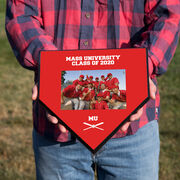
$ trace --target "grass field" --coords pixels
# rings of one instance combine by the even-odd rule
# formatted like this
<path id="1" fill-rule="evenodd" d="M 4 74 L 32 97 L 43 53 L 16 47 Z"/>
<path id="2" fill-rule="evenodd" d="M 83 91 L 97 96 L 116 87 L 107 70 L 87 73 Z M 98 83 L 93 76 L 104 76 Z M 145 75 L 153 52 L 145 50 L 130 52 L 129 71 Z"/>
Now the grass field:
<path id="1" fill-rule="evenodd" d="M 35 179 L 35 170 L 33 153 L 32 148 L 31 134 L 32 126 L 32 116 L 31 111 L 32 107 L 31 100 L 31 89 L 33 85 L 33 72 L 23 69 L 17 62 L 8 43 L 4 29 L 4 22 L 5 0 L 0 0 L 0 49 L 1 53 L 0 60 L 0 180 L 31 180 Z M 161 77 L 158 78 L 161 97 L 161 107 L 160 130 L 161 147 L 160 158 L 160 180 L 180 180 L 180 46 L 178 46 L 177 50 L 172 62 L 169 66 L 167 73 Z"/>

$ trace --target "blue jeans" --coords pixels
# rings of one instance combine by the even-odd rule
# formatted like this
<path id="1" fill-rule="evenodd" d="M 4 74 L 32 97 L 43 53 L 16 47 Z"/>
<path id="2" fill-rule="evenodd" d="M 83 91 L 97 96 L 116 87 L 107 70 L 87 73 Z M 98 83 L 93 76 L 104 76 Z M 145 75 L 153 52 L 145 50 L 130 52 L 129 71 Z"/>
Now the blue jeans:
<path id="1" fill-rule="evenodd" d="M 41 136 L 33 129 L 33 146 L 35 158 L 36 168 L 36 174 L 37 180 L 94 180 L 94 166 L 96 163 L 98 180 L 158 180 L 159 162 L 159 154 L 160 148 L 159 131 L 158 122 L 155 120 L 150 122 L 141 128 L 133 135 L 122 137 L 124 138 L 110 139 L 94 156 L 82 143 L 73 141 L 66 143 L 61 143 L 48 140 Z"/>

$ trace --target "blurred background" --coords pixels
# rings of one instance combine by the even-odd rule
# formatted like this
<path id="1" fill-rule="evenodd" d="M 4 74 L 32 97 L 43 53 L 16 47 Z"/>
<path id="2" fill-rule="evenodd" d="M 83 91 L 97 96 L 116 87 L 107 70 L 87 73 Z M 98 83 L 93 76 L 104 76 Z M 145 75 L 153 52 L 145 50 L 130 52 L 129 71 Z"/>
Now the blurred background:
<path id="1" fill-rule="evenodd" d="M 0 78 L 0 180 L 35 180 L 35 168 L 32 147 L 32 106 L 31 95 L 33 84 L 33 72 L 25 69 L 20 66 L 14 56 L 6 37 L 4 25 L 5 17 L 5 8 L 6 0 L 0 0 Z M 163 76 L 158 78 L 159 86 L 161 97 L 161 106 L 160 129 L 161 150 L 160 155 L 160 180 L 180 180 L 180 45 L 179 45 L 172 61 L 168 68 L 168 70 Z"/>

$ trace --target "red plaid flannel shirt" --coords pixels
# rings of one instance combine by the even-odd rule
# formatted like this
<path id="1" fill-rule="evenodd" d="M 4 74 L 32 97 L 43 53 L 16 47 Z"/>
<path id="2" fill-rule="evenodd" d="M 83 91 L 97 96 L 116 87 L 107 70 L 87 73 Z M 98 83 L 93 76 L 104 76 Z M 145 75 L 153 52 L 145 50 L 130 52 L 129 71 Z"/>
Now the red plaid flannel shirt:
<path id="1" fill-rule="evenodd" d="M 149 74 L 157 86 L 156 77 L 164 73 L 174 54 L 178 43 L 180 26 L 180 0 L 90 0 L 60 0 L 7 0 L 6 19 L 5 27 L 8 38 L 15 55 L 22 66 L 35 72 L 35 82 L 38 82 L 37 76 L 39 60 L 39 54 L 40 50 L 92 49 L 144 47 L 148 49 Z M 33 119 L 35 129 L 42 135 L 52 138 L 57 141 L 68 141 L 71 137 L 69 132 L 65 133 L 61 133 L 56 125 L 54 125 L 48 121 L 45 115 L 45 110 L 35 100 L 33 103 Z M 150 100 L 144 107 L 143 114 L 139 120 L 132 122 L 127 132 L 123 133 L 119 130 L 112 138 L 116 138 L 134 134 L 140 128 L 152 120 L 158 120 L 159 116 L 160 99 L 159 92 L 157 90 L 156 100 Z"/>

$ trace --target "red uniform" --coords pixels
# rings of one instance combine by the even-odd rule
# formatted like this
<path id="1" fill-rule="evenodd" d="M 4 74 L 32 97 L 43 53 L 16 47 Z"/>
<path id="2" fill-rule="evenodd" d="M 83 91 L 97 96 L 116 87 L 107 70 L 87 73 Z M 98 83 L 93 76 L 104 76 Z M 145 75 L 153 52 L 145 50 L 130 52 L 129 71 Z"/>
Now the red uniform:
<path id="1" fill-rule="evenodd" d="M 82 93 L 82 91 L 81 90 L 77 90 L 75 86 L 74 85 L 71 85 L 67 86 L 67 87 L 63 89 L 63 95 L 66 97 L 71 98 L 75 98 L 79 97 Z"/>
<path id="2" fill-rule="evenodd" d="M 100 87 L 101 85 L 101 84 L 105 84 L 106 86 L 106 81 L 100 81 Z"/>
<path id="3" fill-rule="evenodd" d="M 86 86 L 90 83 L 91 83 L 93 87 L 94 85 L 94 81 L 86 80 L 84 83 L 84 87 L 86 84 Z"/>
<path id="4" fill-rule="evenodd" d="M 119 80 L 115 77 L 111 79 L 106 81 L 106 87 L 107 85 L 108 89 L 112 89 L 112 85 L 113 86 L 117 83 L 119 83 Z"/>
<path id="5" fill-rule="evenodd" d="M 115 94 L 115 92 L 112 96 L 112 100 L 117 100 L 118 101 L 125 102 L 126 100 L 126 91 L 124 90 L 119 90 L 119 94 Z"/>
<path id="6" fill-rule="evenodd" d="M 93 83 L 96 89 L 98 89 L 100 82 L 98 81 L 94 81 L 94 83 Z"/>
<path id="7" fill-rule="evenodd" d="M 83 83 L 84 88 L 86 86 L 87 86 L 89 82 L 86 80 L 84 80 Z"/>
<path id="8" fill-rule="evenodd" d="M 90 81 L 90 79 L 93 79 L 93 76 L 88 76 L 87 75 L 86 80 Z"/>
<path id="9" fill-rule="evenodd" d="M 104 91 L 101 91 L 103 99 L 104 98 L 107 98 L 105 97 L 110 96 L 110 92 L 106 90 L 102 90 Z"/>
<path id="10" fill-rule="evenodd" d="M 105 101 L 101 101 L 101 102 L 96 101 L 96 103 L 92 104 L 92 108 L 95 109 L 109 109 L 109 108 L 106 102 Z"/>
<path id="11" fill-rule="evenodd" d="M 76 86 L 77 84 L 81 84 L 79 85 L 83 86 L 85 85 L 85 81 L 84 80 L 80 81 L 81 80 L 77 79 L 73 81 L 73 85 Z"/>
<path id="12" fill-rule="evenodd" d="M 89 80 L 88 83 L 90 83 L 94 84 L 94 81 L 93 80 Z"/>
<path id="13" fill-rule="evenodd" d="M 89 80 L 91 79 L 89 78 L 93 76 L 88 77 L 88 75 L 85 81 L 86 85 L 89 83 L 92 83 L 94 86 L 94 81 L 93 80 Z"/>
<path id="14" fill-rule="evenodd" d="M 95 91 L 91 89 L 89 94 L 85 96 L 84 100 L 86 101 L 90 101 L 94 98 L 92 97 L 95 97 Z M 82 97 L 83 97 L 83 94 L 88 92 L 90 90 L 88 88 L 84 88 L 81 95 L 79 96 Z"/>

